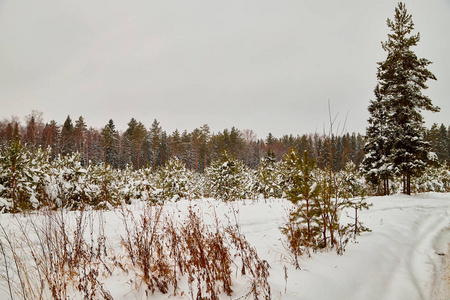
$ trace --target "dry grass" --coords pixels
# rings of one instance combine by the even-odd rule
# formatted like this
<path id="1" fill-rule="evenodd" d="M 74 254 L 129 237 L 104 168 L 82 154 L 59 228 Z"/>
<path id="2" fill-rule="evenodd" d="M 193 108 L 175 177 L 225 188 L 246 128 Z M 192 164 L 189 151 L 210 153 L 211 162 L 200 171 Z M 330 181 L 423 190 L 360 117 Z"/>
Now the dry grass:
<path id="1" fill-rule="evenodd" d="M 105 283 L 111 276 L 118 276 L 138 294 L 144 293 L 147 298 L 156 293 L 179 295 L 193 299 L 219 299 L 221 293 L 233 298 L 233 282 L 247 280 L 248 284 L 248 292 L 242 298 L 271 299 L 270 287 L 268 282 L 269 268 L 267 263 L 259 258 L 255 248 L 251 246 L 242 233 L 238 225 L 228 226 L 222 225 L 216 216 L 214 224 L 206 224 L 201 215 L 190 206 L 185 218 L 181 219 L 168 215 L 163 206 L 146 205 L 138 217 L 125 207 L 121 207 L 120 214 L 123 221 L 125 234 L 121 236 L 121 247 L 112 248 L 105 234 L 103 213 L 99 211 L 89 211 L 67 212 L 63 210 L 41 212 L 18 217 L 5 228 L 0 223 L 0 274 L 11 299 L 113 299 Z"/>
<path id="2" fill-rule="evenodd" d="M 12 299 L 16 297 L 26 299 L 72 299 L 74 293 L 85 299 L 113 299 L 100 280 L 104 273 L 110 272 L 108 266 L 105 262 L 106 254 L 105 237 L 94 238 L 93 226 L 94 222 L 94 212 L 79 211 L 73 221 L 63 211 L 45 211 L 43 216 L 29 215 L 26 222 L 16 218 L 18 232 L 8 232 L 4 229 L 1 237 L 4 241 L 13 240 L 16 244 L 8 243 L 8 247 L 2 247 L 4 259 L 5 269 L 13 263 L 17 266 L 13 272 L 19 281 L 7 275 L 7 282 L 10 287 L 10 295 Z M 71 220 L 74 224 L 69 224 Z"/>
<path id="3" fill-rule="evenodd" d="M 179 293 L 189 295 L 191 299 L 218 299 L 222 292 L 230 296 L 232 295 L 232 281 L 233 267 L 241 269 L 241 276 L 248 275 L 251 287 L 248 295 L 253 295 L 255 299 L 265 298 L 270 300 L 270 287 L 267 280 L 269 275 L 267 263 L 260 260 L 255 250 L 240 232 L 238 227 L 222 226 L 216 216 L 214 225 L 204 225 L 202 218 L 190 206 L 186 219 L 176 224 L 172 218 L 163 215 L 162 207 L 148 207 L 137 221 L 129 211 L 123 213 L 126 231 L 126 236 L 122 238 L 122 243 L 127 250 L 129 260 L 142 283 L 146 285 L 146 295 L 152 294 L 157 290 L 162 293 L 167 293 L 170 289 L 175 294 Z M 179 291 L 179 278 L 187 278 L 188 284 L 188 291 Z M 241 257 L 241 262 L 239 266 L 234 259 Z M 131 220 L 131 224 L 126 220 Z"/>

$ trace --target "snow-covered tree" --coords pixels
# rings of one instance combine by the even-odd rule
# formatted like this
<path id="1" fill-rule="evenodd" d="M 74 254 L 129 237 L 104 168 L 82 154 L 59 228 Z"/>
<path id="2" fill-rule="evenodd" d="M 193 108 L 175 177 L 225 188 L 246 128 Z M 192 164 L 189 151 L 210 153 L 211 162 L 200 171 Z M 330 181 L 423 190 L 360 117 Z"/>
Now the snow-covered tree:
<path id="1" fill-rule="evenodd" d="M 385 100 L 381 94 L 379 85 L 378 84 L 374 91 L 375 95 L 375 100 L 371 100 L 368 108 L 370 115 L 368 121 L 369 125 L 366 129 L 366 142 L 364 146 L 365 156 L 362 162 L 362 168 L 365 174 L 366 180 L 376 187 L 377 194 L 387 195 L 390 193 L 389 182 L 393 175 L 393 165 L 389 158 L 391 146 L 389 137 L 390 129 L 388 125 L 388 108 Z"/>
<path id="2" fill-rule="evenodd" d="M 430 98 L 422 94 L 422 90 L 427 89 L 426 81 L 430 79 L 435 80 L 437 79 L 426 67 L 432 63 L 424 58 L 418 58 L 410 48 L 417 45 L 420 39 L 420 34 L 410 35 L 414 28 L 411 14 L 408 13 L 404 4 L 401 1 L 395 9 L 394 20 L 387 18 L 387 24 L 391 31 L 386 42 L 382 43 L 383 50 L 387 52 L 386 60 L 378 63 L 377 78 L 379 83 L 381 96 L 387 108 L 388 124 L 391 129 L 389 139 L 392 147 L 389 157 L 395 168 L 403 180 L 403 193 L 411 194 L 411 177 L 419 175 L 425 169 L 430 145 L 424 139 L 425 130 L 421 110 L 436 112 L 440 109 L 433 105 Z"/>
<path id="3" fill-rule="evenodd" d="M 158 170 L 155 181 L 156 191 L 155 195 L 158 201 L 173 200 L 177 200 L 181 198 L 193 198 L 198 197 L 198 192 L 196 191 L 192 181 L 191 182 L 192 176 L 191 172 L 187 170 L 184 163 L 175 158 L 170 160 L 162 167 Z"/>
<path id="4" fill-rule="evenodd" d="M 440 162 L 445 162 L 450 163 L 450 131 L 447 131 L 446 125 L 442 124 L 439 126 L 435 122 L 428 131 L 427 134 L 427 139 L 432 145 L 433 152 L 435 152 Z"/>
<path id="5" fill-rule="evenodd" d="M 253 187 L 256 193 L 261 194 L 266 198 L 274 197 L 278 198 L 282 196 L 281 179 L 280 165 L 276 163 L 274 155 L 268 155 L 261 159 L 260 163 L 255 173 L 255 177 L 256 181 Z"/>
<path id="6" fill-rule="evenodd" d="M 287 235 L 291 248 L 294 248 L 294 254 L 299 251 L 296 247 L 304 247 L 308 250 L 317 248 L 324 244 L 320 240 L 323 231 L 320 226 L 321 207 L 319 201 L 319 186 L 314 173 L 316 162 L 314 158 L 309 158 L 306 150 L 301 158 L 293 147 L 290 152 L 286 154 L 283 163 L 283 174 L 286 184 L 285 192 L 286 198 L 294 204 L 295 208 L 290 214 L 288 224 L 281 230 Z"/>
<path id="7" fill-rule="evenodd" d="M 129 174 L 129 181 L 124 182 L 124 185 L 127 187 L 128 191 L 129 200 L 134 199 L 148 200 L 152 200 L 152 198 L 155 192 L 155 181 L 154 174 L 152 168 L 147 168 L 134 171 L 130 170 L 132 174 Z"/>
<path id="8" fill-rule="evenodd" d="M 6 150 L 0 152 L 0 209 L 14 212 L 37 208 L 42 205 L 42 200 L 46 198 L 46 187 L 48 183 L 48 160 L 50 156 L 50 149 L 44 150 L 37 148 L 31 153 L 20 143 L 19 139 L 14 139 Z"/>
<path id="9" fill-rule="evenodd" d="M 234 158 L 227 150 L 222 153 L 222 158 L 212 162 L 211 166 L 207 168 L 206 173 L 208 184 L 209 196 L 219 200 L 228 201 L 232 201 L 245 198 L 246 194 L 246 187 L 248 187 L 247 178 L 244 173 L 244 166 L 242 162 Z"/>
<path id="10" fill-rule="evenodd" d="M 87 178 L 87 170 L 82 166 L 80 154 L 76 153 L 57 157 L 52 163 L 49 173 L 49 178 L 50 182 L 47 188 L 47 193 L 56 207 L 64 207 L 72 209 L 76 209 L 89 203 L 89 188 Z"/>
<path id="11" fill-rule="evenodd" d="M 340 198 L 349 199 L 363 196 L 367 195 L 366 183 L 363 176 L 354 163 L 350 161 L 336 174 L 337 190 L 337 196 Z"/>
<path id="12" fill-rule="evenodd" d="M 417 178 L 414 182 L 414 190 L 417 192 L 450 192 L 450 169 L 445 161 L 444 163 L 438 166 L 428 166 L 420 177 Z"/>
<path id="13" fill-rule="evenodd" d="M 368 209 L 372 205 L 366 202 L 365 198 L 367 194 L 367 190 L 365 180 L 353 162 L 349 162 L 345 166 L 336 176 L 336 183 L 337 196 L 340 201 L 335 202 L 341 205 L 340 210 L 348 208 L 352 211 L 347 213 L 347 216 L 354 221 L 343 226 L 339 225 L 337 234 L 344 235 L 352 234 L 354 238 L 362 232 L 371 230 L 364 226 L 359 217 L 359 213 L 363 210 Z"/>
<path id="14" fill-rule="evenodd" d="M 97 165 L 90 165 L 87 170 L 85 191 L 87 195 L 86 203 L 96 208 L 106 208 L 124 203 L 124 198 L 119 189 L 120 183 L 118 179 L 118 171 L 114 169 L 109 165 L 104 163 Z"/>

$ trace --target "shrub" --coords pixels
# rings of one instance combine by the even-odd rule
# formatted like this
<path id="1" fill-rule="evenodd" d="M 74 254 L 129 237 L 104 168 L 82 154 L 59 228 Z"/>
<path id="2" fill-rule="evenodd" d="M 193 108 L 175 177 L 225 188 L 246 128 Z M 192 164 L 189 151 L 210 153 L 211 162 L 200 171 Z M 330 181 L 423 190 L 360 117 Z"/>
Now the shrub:
<path id="1" fill-rule="evenodd" d="M 206 169 L 207 189 L 206 194 L 216 199 L 226 201 L 232 201 L 245 198 L 247 193 L 246 189 L 248 186 L 248 177 L 245 176 L 244 172 L 245 168 L 242 162 L 234 158 L 227 150 L 222 153 L 222 159 L 220 160 L 213 161 L 210 167 Z"/>
<path id="2" fill-rule="evenodd" d="M 257 169 L 255 173 L 255 178 L 256 180 L 253 189 L 256 193 L 261 194 L 266 198 L 274 197 L 275 198 L 280 198 L 282 195 L 281 180 L 281 176 L 279 164 L 276 163 L 273 157 L 269 156 L 261 159 L 260 164 Z"/>
<path id="3" fill-rule="evenodd" d="M 157 172 L 155 180 L 155 191 L 154 198 L 156 201 L 175 200 L 182 198 L 190 199 L 194 198 L 198 198 L 199 194 L 193 183 L 193 175 L 191 171 L 187 170 L 184 163 L 175 158 L 170 160 L 162 167 Z"/>

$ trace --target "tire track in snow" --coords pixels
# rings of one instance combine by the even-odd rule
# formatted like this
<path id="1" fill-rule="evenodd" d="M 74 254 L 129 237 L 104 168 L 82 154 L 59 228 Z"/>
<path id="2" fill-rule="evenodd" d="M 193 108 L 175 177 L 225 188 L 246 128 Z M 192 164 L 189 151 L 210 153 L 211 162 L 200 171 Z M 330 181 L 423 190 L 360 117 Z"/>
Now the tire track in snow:
<path id="1" fill-rule="evenodd" d="M 430 294 L 426 291 L 431 291 L 430 287 L 433 281 L 430 282 L 431 276 L 424 276 L 423 274 L 427 274 L 430 275 L 435 273 L 435 268 L 432 257 L 437 255 L 433 247 L 433 243 L 443 228 L 447 227 L 449 220 L 443 216 L 436 218 L 433 216 L 429 216 L 421 232 L 420 236 L 416 238 L 414 248 L 410 249 L 408 256 L 410 257 L 409 270 L 414 284 L 418 289 L 421 299 L 430 299 Z M 420 268 L 427 268 L 426 272 L 421 272 Z M 422 276 L 418 275 L 422 273 Z"/>
<path id="2" fill-rule="evenodd" d="M 435 279 L 433 284 L 433 288 L 430 299 L 439 300 L 446 299 L 450 299 L 450 235 L 450 224 L 440 235 L 441 241 L 447 242 L 447 244 L 440 247 L 436 247 L 439 257 L 435 258 Z"/>
<path id="3" fill-rule="evenodd" d="M 393 251 L 397 257 L 393 259 L 397 263 L 393 263 L 389 277 L 386 281 L 386 299 L 406 299 L 404 294 L 400 294 L 399 290 L 405 292 L 404 288 L 399 289 L 399 285 L 409 285 L 408 289 L 411 295 L 406 295 L 408 299 L 431 299 L 433 280 L 433 275 L 435 275 L 435 265 L 433 261 L 433 257 L 437 256 L 436 252 L 433 246 L 434 242 L 438 239 L 439 234 L 448 226 L 450 219 L 447 215 L 430 210 L 423 210 L 423 207 L 412 207 L 406 211 L 410 213 L 415 219 L 408 230 L 404 230 L 404 225 L 394 229 L 399 230 L 403 232 L 402 240 L 396 242 L 407 244 L 406 248 L 403 246 L 397 247 L 399 251 Z"/>
<path id="4" fill-rule="evenodd" d="M 447 253 L 445 257 L 445 262 L 443 270 L 442 278 L 440 278 L 441 282 L 440 282 L 442 290 L 441 290 L 443 298 L 450 299 L 450 243 L 448 243 L 447 248 Z"/>

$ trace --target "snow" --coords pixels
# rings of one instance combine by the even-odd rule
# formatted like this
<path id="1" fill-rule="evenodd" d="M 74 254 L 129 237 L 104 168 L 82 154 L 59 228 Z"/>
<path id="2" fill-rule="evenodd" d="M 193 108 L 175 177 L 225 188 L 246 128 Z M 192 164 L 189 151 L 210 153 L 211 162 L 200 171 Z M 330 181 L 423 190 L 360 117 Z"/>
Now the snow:
<path id="1" fill-rule="evenodd" d="M 397 196 L 368 199 L 375 205 L 367 212 L 361 212 L 361 218 L 365 225 L 372 229 L 371 233 L 364 234 L 359 240 L 357 244 L 348 245 L 346 253 L 342 257 L 338 257 L 332 253 L 319 254 L 312 259 L 304 261 L 302 268 L 305 272 L 298 272 L 298 281 L 309 287 L 306 291 L 302 291 L 300 286 L 297 292 L 300 298 L 310 299 L 433 299 L 431 295 L 435 284 L 435 274 L 442 262 L 437 249 L 449 242 L 450 206 L 450 198 L 430 197 L 425 198 Z"/>
<path id="2" fill-rule="evenodd" d="M 343 257 L 331 252 L 313 254 L 311 258 L 302 257 L 300 265 L 301 270 L 296 270 L 290 262 L 290 256 L 281 243 L 282 237 L 274 224 L 279 226 L 283 223 L 284 208 L 288 206 L 284 201 L 275 200 L 267 204 L 239 205 L 240 223 L 243 232 L 251 242 L 257 247 L 259 255 L 266 259 L 272 267 L 270 280 L 274 299 L 448 299 L 450 295 L 432 294 L 440 285 L 448 284 L 440 281 L 443 276 L 443 257 L 437 253 L 447 253 L 447 243 L 450 243 L 450 194 L 441 194 L 429 193 L 410 197 L 401 195 L 386 197 L 378 197 L 367 199 L 374 204 L 369 210 L 360 212 L 361 220 L 372 232 L 363 234 L 356 242 L 348 245 Z M 288 269 L 288 279 L 286 284 L 284 269 L 285 265 Z"/>
<path id="3" fill-rule="evenodd" d="M 373 231 L 363 234 L 354 241 L 348 244 L 344 255 L 337 255 L 335 251 L 314 253 L 309 257 L 300 257 L 300 270 L 295 269 L 291 255 L 286 247 L 286 241 L 278 228 L 282 226 L 292 204 L 283 199 L 265 199 L 238 201 L 226 203 L 212 199 L 184 200 L 165 203 L 165 210 L 168 215 L 182 219 L 187 215 L 189 205 L 194 207 L 207 223 L 214 223 L 214 214 L 225 224 L 239 224 L 243 233 L 252 246 L 256 247 L 260 258 L 266 260 L 271 267 L 269 280 L 273 299 L 450 299 L 449 289 L 448 260 L 450 241 L 450 193 L 425 193 L 411 196 L 401 195 L 368 198 L 366 202 L 373 203 L 372 208 L 359 212 L 362 223 Z M 146 299 L 145 293 L 134 290 L 135 284 L 124 275 L 106 277 L 103 283 L 114 299 Z M 120 248 L 120 238 L 125 232 L 118 210 L 104 212 L 102 216 L 105 226 L 104 230 L 111 247 Z M 14 230 L 17 219 L 26 220 L 26 216 L 13 217 L 4 213 L 0 218 L 0 223 L 7 230 Z M 249 288 L 248 283 L 236 280 L 231 298 L 236 299 L 245 295 Z M 136 216 L 140 215 L 145 204 L 141 201 L 134 201 L 128 207 Z M 163 295 L 157 292 L 151 299 L 185 299 L 189 296 Z M 0 299 L 8 299 L 6 283 L 0 283 Z M 231 299 L 224 294 L 221 299 Z M 342 219 L 342 223 L 346 223 L 350 220 Z M 4 264 L 0 262 L 0 269 Z M 447 271 L 444 269 L 447 262 Z"/>

